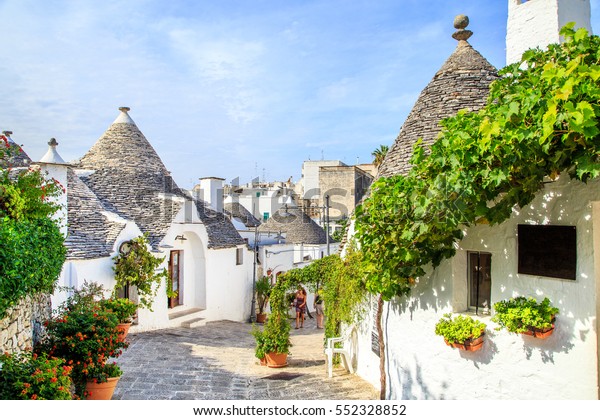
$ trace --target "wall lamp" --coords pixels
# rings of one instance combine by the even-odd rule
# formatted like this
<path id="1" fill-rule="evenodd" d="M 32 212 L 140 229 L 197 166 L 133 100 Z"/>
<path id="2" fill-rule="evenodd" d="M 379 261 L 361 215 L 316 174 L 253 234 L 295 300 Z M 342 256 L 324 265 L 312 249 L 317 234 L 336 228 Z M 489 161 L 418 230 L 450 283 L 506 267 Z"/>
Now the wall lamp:
<path id="1" fill-rule="evenodd" d="M 183 241 L 188 239 L 182 234 L 183 235 L 177 235 L 175 238 L 175 240 L 179 240 Z"/>

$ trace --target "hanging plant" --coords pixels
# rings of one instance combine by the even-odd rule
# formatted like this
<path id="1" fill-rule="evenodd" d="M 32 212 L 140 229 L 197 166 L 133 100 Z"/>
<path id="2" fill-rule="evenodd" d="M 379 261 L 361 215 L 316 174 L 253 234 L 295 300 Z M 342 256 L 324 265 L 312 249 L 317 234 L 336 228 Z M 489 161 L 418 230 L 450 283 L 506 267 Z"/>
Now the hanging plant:
<path id="1" fill-rule="evenodd" d="M 138 303 L 140 308 L 146 308 L 152 310 L 152 304 L 162 280 L 168 278 L 168 274 L 165 268 L 159 269 L 165 258 L 156 257 L 149 250 L 147 235 L 136 238 L 130 241 L 126 251 L 121 253 L 112 259 L 116 262 L 113 268 L 115 275 L 116 285 L 113 293 L 116 297 L 118 290 L 124 287 L 132 286 L 136 287 L 138 295 Z"/>

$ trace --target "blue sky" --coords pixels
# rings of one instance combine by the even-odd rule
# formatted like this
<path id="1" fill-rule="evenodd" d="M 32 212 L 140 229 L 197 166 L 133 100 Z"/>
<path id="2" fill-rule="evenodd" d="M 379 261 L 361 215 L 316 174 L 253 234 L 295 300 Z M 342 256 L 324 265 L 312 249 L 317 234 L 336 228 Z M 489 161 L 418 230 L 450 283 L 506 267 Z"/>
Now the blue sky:
<path id="1" fill-rule="evenodd" d="M 471 44 L 499 69 L 505 65 L 506 0 L 345 0 L 299 1 L 185 0 L 71 1 L 49 0 L 0 0 L 3 31 L 0 42 L 3 61 L 0 65 L 0 130 L 9 130 L 34 161 L 46 152 L 48 139 L 56 137 L 62 157 L 69 161 L 83 156 L 118 115 L 118 106 L 131 106 L 130 116 L 150 141 L 179 185 L 189 189 L 200 177 L 217 176 L 230 181 L 238 176 L 242 184 L 257 176 L 269 180 L 299 179 L 303 160 L 339 159 L 349 164 L 372 161 L 371 152 L 381 145 L 391 145 L 418 95 L 455 48 L 452 21 L 457 14 L 466 14 L 470 17 Z M 592 28 L 600 28 L 600 0 L 592 0 Z"/>

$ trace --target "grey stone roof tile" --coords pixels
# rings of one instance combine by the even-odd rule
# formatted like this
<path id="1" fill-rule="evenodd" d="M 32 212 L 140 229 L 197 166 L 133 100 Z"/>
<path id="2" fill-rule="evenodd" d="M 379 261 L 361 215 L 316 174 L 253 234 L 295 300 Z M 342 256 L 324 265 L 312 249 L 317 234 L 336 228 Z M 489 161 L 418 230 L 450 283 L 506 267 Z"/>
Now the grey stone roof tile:
<path id="1" fill-rule="evenodd" d="M 115 215 L 110 215 L 95 194 L 80 180 L 72 169 L 68 169 L 67 177 L 68 185 L 67 205 L 68 217 L 68 233 L 65 242 L 68 259 L 90 259 L 111 256 L 115 240 L 126 225 L 125 221 L 119 221 Z"/>
<path id="2" fill-rule="evenodd" d="M 258 232 L 281 232 L 286 234 L 286 243 L 290 244 L 323 244 L 327 243 L 327 237 L 325 231 L 300 209 L 296 207 L 287 208 L 283 207 L 276 212 L 264 223 L 258 227 Z M 330 243 L 333 243 L 330 237 Z"/>
<path id="3" fill-rule="evenodd" d="M 486 103 L 490 84 L 498 78 L 497 71 L 489 62 L 466 41 L 459 41 L 457 48 L 421 93 L 410 113 L 406 119 L 395 141 L 386 156 L 378 171 L 379 176 L 391 176 L 397 174 L 406 174 L 409 170 L 414 144 L 421 138 L 424 146 L 429 146 L 436 140 L 441 128 L 439 124 L 442 119 L 453 116 L 463 109 L 474 111 L 481 109 Z"/>

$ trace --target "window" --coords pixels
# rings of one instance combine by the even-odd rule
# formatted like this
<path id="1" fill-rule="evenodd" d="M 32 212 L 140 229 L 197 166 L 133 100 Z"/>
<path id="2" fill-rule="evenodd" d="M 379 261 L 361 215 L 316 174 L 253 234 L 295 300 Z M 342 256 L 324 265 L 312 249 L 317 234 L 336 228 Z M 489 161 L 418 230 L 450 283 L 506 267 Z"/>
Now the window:
<path id="1" fill-rule="evenodd" d="M 490 309 L 491 295 L 491 259 L 492 255 L 488 253 L 473 251 L 467 252 L 468 280 L 468 306 L 475 309 L 476 314 L 481 308 L 483 313 L 489 313 Z"/>
<path id="2" fill-rule="evenodd" d="M 243 263 L 243 248 L 237 248 L 236 251 L 236 265 L 242 265 Z"/>
<path id="3" fill-rule="evenodd" d="M 518 273 L 573 280 L 576 280 L 576 264 L 577 260 L 576 243 L 576 226 L 546 225 L 518 225 Z"/>

